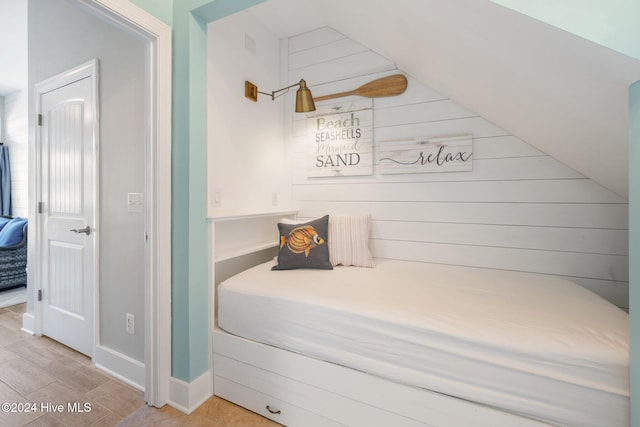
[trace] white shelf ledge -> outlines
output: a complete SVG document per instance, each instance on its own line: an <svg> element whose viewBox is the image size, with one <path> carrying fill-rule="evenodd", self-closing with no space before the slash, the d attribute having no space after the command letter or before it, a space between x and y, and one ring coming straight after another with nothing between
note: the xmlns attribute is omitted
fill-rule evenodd
<svg viewBox="0 0 640 427"><path fill-rule="evenodd" d="M212 215L207 217L207 221L211 222L215 222L234 221L258 218L262 218L278 216L282 216L293 215L297 214L297 210L280 210L276 211L256 212L229 211L223 212L219 214Z"/></svg>
<svg viewBox="0 0 640 427"><path fill-rule="evenodd" d="M244 247L225 250L219 255L214 258L214 262L219 262L224 261L264 250L279 246L277 241L271 241Z"/></svg>
<svg viewBox="0 0 640 427"><path fill-rule="evenodd" d="M290 209L284 210L264 211L260 212L256 211L220 210L214 215L207 218L211 228L212 236L212 261L214 265L218 262L229 260L277 247L279 243L278 239L277 224L281 217L295 217L297 210Z"/></svg>

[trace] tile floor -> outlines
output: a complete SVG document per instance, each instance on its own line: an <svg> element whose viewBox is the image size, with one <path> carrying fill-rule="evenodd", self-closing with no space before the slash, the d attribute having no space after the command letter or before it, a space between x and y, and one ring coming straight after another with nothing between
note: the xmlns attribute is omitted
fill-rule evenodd
<svg viewBox="0 0 640 427"><path fill-rule="evenodd" d="M113 378L93 366L89 358L46 337L36 337L21 331L22 314L25 310L25 304L0 309L0 403L11 403L8 413L4 404L0 413L0 427L42 427L111 426L132 427L136 426L165 427L182 426L249 427L278 426L269 420L219 398L212 398L188 416L168 406L159 409L146 406L141 392Z"/></svg>

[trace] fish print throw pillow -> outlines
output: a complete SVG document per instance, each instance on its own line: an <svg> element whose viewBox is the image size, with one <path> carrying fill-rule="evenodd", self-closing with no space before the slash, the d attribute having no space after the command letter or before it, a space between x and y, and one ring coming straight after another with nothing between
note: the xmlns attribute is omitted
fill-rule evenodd
<svg viewBox="0 0 640 427"><path fill-rule="evenodd" d="M303 268L326 269L330 270L333 269L330 259L327 238L328 240L328 222L329 216L327 215L321 218L301 224L288 224L278 223L279 235L279 246L278 261L277 265L273 266L271 270L286 270Z"/></svg>

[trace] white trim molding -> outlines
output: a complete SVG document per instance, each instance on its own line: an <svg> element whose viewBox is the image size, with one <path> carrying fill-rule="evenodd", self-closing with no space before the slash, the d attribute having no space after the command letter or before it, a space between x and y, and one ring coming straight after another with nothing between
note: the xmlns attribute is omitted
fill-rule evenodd
<svg viewBox="0 0 640 427"><path fill-rule="evenodd" d="M36 327L36 319L33 313L29 313L27 312L22 314L22 326L21 330L32 335L35 335Z"/></svg>
<svg viewBox="0 0 640 427"><path fill-rule="evenodd" d="M188 383L174 377L170 378L169 405L182 412L189 414L199 407L208 399L213 396L211 371L208 370L192 382Z"/></svg>
<svg viewBox="0 0 640 427"><path fill-rule="evenodd" d="M98 345L95 349L94 363L96 367L108 373L112 376L141 391L145 391L145 364L123 354L108 348Z"/></svg>

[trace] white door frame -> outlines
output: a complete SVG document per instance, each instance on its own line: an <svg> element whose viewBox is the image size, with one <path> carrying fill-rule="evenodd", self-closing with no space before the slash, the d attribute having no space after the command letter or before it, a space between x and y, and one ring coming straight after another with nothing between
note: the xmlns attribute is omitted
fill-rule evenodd
<svg viewBox="0 0 640 427"><path fill-rule="evenodd" d="M119 26L124 30L142 39L146 43L147 66L147 91L146 114L147 118L146 153L146 200L147 206L146 231L148 239L145 288L145 399L151 405L162 406L169 401L169 382L171 375L171 118L171 67L172 32L170 27L134 4L125 0L77 0L108 21Z"/></svg>
<svg viewBox="0 0 640 427"><path fill-rule="evenodd" d="M162 406L169 401L169 382L171 375L171 118L171 60L172 32L169 26L127 0L76 0L78 4L106 21L143 40L146 46L146 82L147 86L146 115L146 151L145 186L146 206L145 231L147 239L145 285L145 401L154 406ZM31 199L32 204L36 202L34 194ZM33 258L31 264L36 265Z"/></svg>

